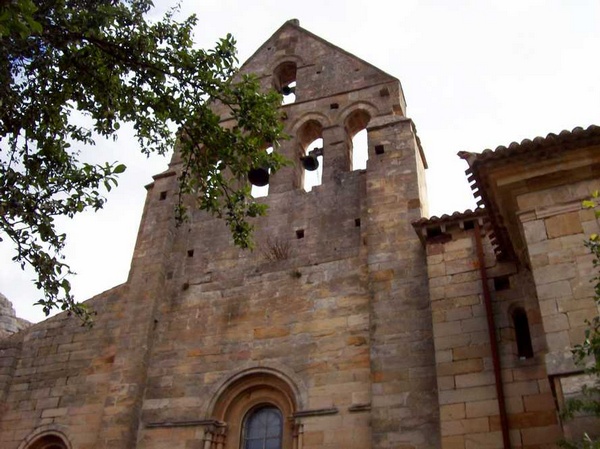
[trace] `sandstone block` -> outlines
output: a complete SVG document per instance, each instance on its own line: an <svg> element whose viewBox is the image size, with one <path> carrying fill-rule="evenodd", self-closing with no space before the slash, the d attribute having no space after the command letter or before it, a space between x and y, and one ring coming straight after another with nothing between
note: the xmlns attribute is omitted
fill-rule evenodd
<svg viewBox="0 0 600 449"><path fill-rule="evenodd" d="M476 401L467 402L465 405L466 413L466 417L473 418L485 416L496 416L499 412L498 401L495 399L492 400Z"/></svg>
<svg viewBox="0 0 600 449"><path fill-rule="evenodd" d="M465 412L465 403L459 403L457 404L449 404L440 406L440 419L443 421L454 421L462 419L466 417Z"/></svg>
<svg viewBox="0 0 600 449"><path fill-rule="evenodd" d="M572 212L558 215L551 217L545 219L545 226L549 238L553 238L563 236L565 235L578 234L583 232L582 226L580 221L579 212Z"/></svg>
<svg viewBox="0 0 600 449"><path fill-rule="evenodd" d="M547 239L547 235L545 225L543 220L536 220L532 221L526 222L522 224L526 240L530 244L539 242L543 241Z"/></svg>

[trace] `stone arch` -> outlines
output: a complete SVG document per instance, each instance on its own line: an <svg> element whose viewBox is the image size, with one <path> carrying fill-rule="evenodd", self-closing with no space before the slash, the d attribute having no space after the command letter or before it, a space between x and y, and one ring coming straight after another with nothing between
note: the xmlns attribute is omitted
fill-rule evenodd
<svg viewBox="0 0 600 449"><path fill-rule="evenodd" d="M324 168L323 159L324 150L323 145L323 126L321 122L315 119L311 118L304 121L300 127L296 130L296 153L294 157L298 162L296 165L296 170L295 183L298 188L302 187L307 191L311 190L313 186L317 186L322 184L322 176ZM301 161L310 154L312 156L306 159L315 162L315 157L318 164L316 170L307 171ZM314 147L321 148L320 152L313 152Z"/></svg>
<svg viewBox="0 0 600 449"><path fill-rule="evenodd" d="M267 69L273 74L273 87L277 89L279 86L275 84L276 82L275 76L279 74L279 72L287 66L288 67L294 66L294 71L295 69L297 75L297 70L303 63L302 58L297 55L285 55L274 60Z"/></svg>
<svg viewBox="0 0 600 449"><path fill-rule="evenodd" d="M306 393L301 380L291 371L282 366L262 366L258 367L248 367L225 379L214 388L210 395L210 401L207 405L205 412L205 416L213 416L220 398L224 397L225 392L231 389L233 385L238 384L241 380L251 376L263 375L266 377L276 378L287 384L287 387L295 399L298 409L302 409L305 405L307 401Z"/></svg>
<svg viewBox="0 0 600 449"><path fill-rule="evenodd" d="M356 113L356 111L362 110L368 114L370 119L371 119L379 115L379 111L373 103L364 101L357 101L345 107L339 114L338 119L338 123L343 123L345 126L350 116Z"/></svg>
<svg viewBox="0 0 600 449"><path fill-rule="evenodd" d="M19 445L18 449L74 449L69 439L61 426L53 425L49 425L47 426L43 426L38 428L34 431Z"/></svg>
<svg viewBox="0 0 600 449"><path fill-rule="evenodd" d="M297 388L288 376L277 370L266 368L255 368L243 371L233 376L221 385L211 400L209 407L211 417L221 424L222 428L226 429L226 434L221 433L218 438L211 436L207 439L217 441L226 449L236 449L240 447L243 422L250 413L260 407L274 407L281 413L284 421L282 440L282 447L292 447L293 441L296 436L294 415L299 409L299 396Z"/></svg>
<svg viewBox="0 0 600 449"><path fill-rule="evenodd" d="M376 112L375 107L368 107L368 103L356 103L342 112L343 123L346 136L346 143L348 151L346 156L353 170L366 168L366 164L368 159L368 140L367 127Z"/></svg>
<svg viewBox="0 0 600 449"><path fill-rule="evenodd" d="M299 130L309 121L315 121L319 123L323 128L327 128L331 126L331 122L328 116L324 114L317 112L308 112L301 115L294 123L291 128L291 132L293 135L297 135Z"/></svg>

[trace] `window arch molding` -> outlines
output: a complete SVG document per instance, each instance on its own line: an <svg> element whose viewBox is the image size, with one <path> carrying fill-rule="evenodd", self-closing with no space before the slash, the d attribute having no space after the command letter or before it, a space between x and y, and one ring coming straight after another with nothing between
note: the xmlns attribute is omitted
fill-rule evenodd
<svg viewBox="0 0 600 449"><path fill-rule="evenodd" d="M368 111L363 108L356 108L349 114L345 117L344 124L347 133L347 137L351 139L359 132L366 128L371 119L372 115Z"/></svg>
<svg viewBox="0 0 600 449"><path fill-rule="evenodd" d="M316 112L307 112L298 117L291 127L291 135L298 135L300 129L304 127L306 123L311 121L318 122L322 128L327 128L332 126L331 122L328 116L324 114Z"/></svg>
<svg viewBox="0 0 600 449"><path fill-rule="evenodd" d="M301 407L299 390L291 379L283 373L272 369L259 368L247 370L234 376L223 383L214 396L209 406L212 418L225 424L227 431L223 449L239 449L242 441L242 427L245 419L249 413L262 407L274 407L278 409L283 419L282 448L292 448L296 433L294 415Z"/></svg>
<svg viewBox="0 0 600 449"><path fill-rule="evenodd" d="M69 439L61 426L51 425L49 426L45 426L38 428L33 432L19 445L18 449L74 449Z"/></svg>
<svg viewBox="0 0 600 449"><path fill-rule="evenodd" d="M343 109L339 113L337 121L338 123L346 125L348 121L349 117L357 113L357 111L362 111L368 114L370 120L379 115L379 111L373 103L364 101L358 101L348 105Z"/></svg>

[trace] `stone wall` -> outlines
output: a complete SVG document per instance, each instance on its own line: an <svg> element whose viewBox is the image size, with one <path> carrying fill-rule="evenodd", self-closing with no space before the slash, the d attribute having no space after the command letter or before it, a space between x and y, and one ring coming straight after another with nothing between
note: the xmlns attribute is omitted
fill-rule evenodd
<svg viewBox="0 0 600 449"><path fill-rule="evenodd" d="M283 107L289 140L276 149L295 163L270 177L269 195L262 200L269 206L268 216L256 220L256 251L246 252L233 247L222 222L195 211L186 225L173 231L164 296L158 308L139 437L140 447L159 447L169 438L182 447L213 431L219 394L235 373L263 371L284 373L297 391L297 402L293 422L305 448L363 447L430 447L438 441L430 318L422 250L409 222L420 217L426 201L419 178L425 164L410 120L401 117L403 101L398 81L317 38L290 26L274 36L244 67L257 73L266 87L273 84L273 69L287 60L297 63L296 102ZM308 121L317 122L322 129L324 152L322 184L305 193L300 184L299 155L303 154L303 127ZM367 120L358 124L368 129L369 157L367 171L351 171L347 155L351 150L352 118L358 113ZM225 445L232 444L237 423L229 422L223 430ZM162 191L152 186L148 204L158 204ZM178 172L180 162L175 156L170 170ZM338 70L351 65L351 72ZM277 247L279 257L269 250Z"/></svg>
<svg viewBox="0 0 600 449"><path fill-rule="evenodd" d="M581 201L588 198L591 192L598 188L598 180L592 180L523 194L518 199L520 213L519 217L527 245L533 275L540 303L541 316L546 335L548 350L545 361L548 374L553 376L559 401L562 405L567 397L575 397L586 380L581 371L573 362L571 348L584 340L585 320L600 314L594 300L593 284L589 281L598 273L593 266L593 256L582 243L592 234L600 232L600 226L592 210L582 210ZM575 437L595 427L588 424L566 422L564 426L566 437Z"/></svg>
<svg viewBox="0 0 600 449"><path fill-rule="evenodd" d="M475 218L443 224L443 233L429 239L427 245L427 257L433 325L442 443L441 447L454 449L503 448L500 412L484 299L473 225ZM555 405L544 364L545 343L535 291L527 270L519 272L513 263L498 263L488 239L484 239L484 260L494 312L495 332L500 358L502 385L512 447L533 448L554 447L561 434L558 426ZM527 313L533 348L533 357L519 357L515 340L515 327L510 312L516 307L522 307Z"/></svg>
<svg viewBox="0 0 600 449"><path fill-rule="evenodd" d="M410 224L427 210L423 174L426 164L411 120L404 117L405 106L400 84L395 78L292 24L285 24L244 66L244 70L255 72L265 87L277 86L281 64L295 65L296 102L282 106L289 139L276 149L293 162L270 178L269 195L261 200L269 206L268 216L255 219L257 248L252 252L236 248L223 221L196 210L182 226L175 226L172 213L177 200L177 178L182 162L176 152L167 171L156 176L150 185L127 284L90 301L100 312L96 326L88 331L62 315L35 326L2 349L1 375L6 399L1 420L0 445L12 449L45 430L61 432L76 448L237 448L244 416L257 406L272 402L285 412L283 440L295 448L431 448L439 444L431 317L428 298L424 251ZM299 160L314 137L323 138L322 184L307 192L302 187L303 170ZM352 136L367 128L369 160L367 170L351 170Z"/></svg>
<svg viewBox="0 0 600 449"><path fill-rule="evenodd" d="M85 449L100 447L97 440L106 402L110 398L115 400L118 393L109 391L108 383L115 359L115 343L118 338L126 336L126 330L118 326L122 310L118 301L123 291L118 288L87 302L98 314L93 329L85 328L75 319L62 314L31 327L0 342L0 401L3 405L0 411L0 447L7 449L17 449L26 438L42 430L61 431L67 435L74 447Z"/></svg>

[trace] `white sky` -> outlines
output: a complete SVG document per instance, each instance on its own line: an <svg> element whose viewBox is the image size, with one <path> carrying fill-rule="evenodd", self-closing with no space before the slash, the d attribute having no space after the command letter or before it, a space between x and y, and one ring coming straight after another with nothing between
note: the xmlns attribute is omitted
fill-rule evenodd
<svg viewBox="0 0 600 449"><path fill-rule="evenodd" d="M507 0L477 1L473 0L319 1L182 0L182 15L197 14L200 19L195 41L205 48L229 32L237 38L240 62L246 59L288 19L299 18L301 26L400 79L407 101L407 115L414 120L429 164L428 183L431 214L439 215L475 206L464 176L465 165L455 156L459 150L478 151L566 129L600 123L600 2L596 0ZM168 160L156 157L146 161L129 133L125 130L117 142L104 142L83 152L99 161L121 161L128 166L117 190L110 194L108 204L103 211L62 222L69 237L67 260L78 274L72 281L76 298L83 300L126 281L145 195L144 185L150 183L152 175L165 169ZM40 296L31 282L34 274L21 271L11 260L11 242L0 243L0 290L14 303L18 315L32 321L44 319L41 309L30 305ZM163 11L174 2L157 0L157 11Z"/></svg>

